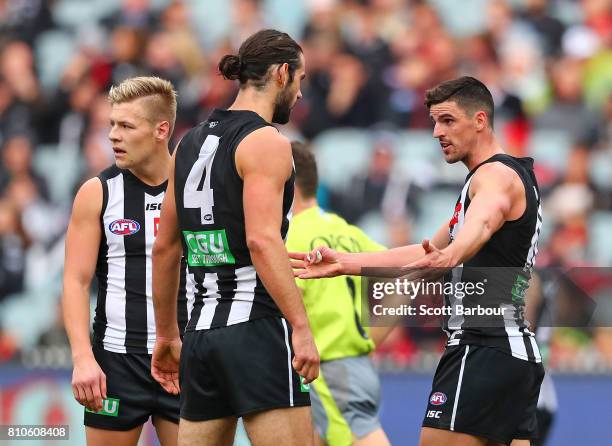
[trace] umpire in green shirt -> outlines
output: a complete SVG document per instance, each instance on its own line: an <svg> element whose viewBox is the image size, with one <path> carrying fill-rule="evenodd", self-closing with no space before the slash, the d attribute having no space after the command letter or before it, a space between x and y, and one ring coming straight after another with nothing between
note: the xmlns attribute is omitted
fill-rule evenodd
<svg viewBox="0 0 612 446"><path fill-rule="evenodd" d="M361 281L359 277L341 276L329 279L296 280L303 294L303 300L321 360L319 377L310 386L313 421L318 434L317 443L332 446L356 445L361 446L385 446L390 444L380 424L378 413L380 402L380 382L369 356L375 347L369 333L369 329L361 324ZM358 228L349 224L342 218L319 208L316 198L318 182L317 169L314 154L301 143L293 142L292 147L296 178L293 212L286 243L288 251L309 252L317 246L325 245L339 251L351 252L378 251L385 248L370 239Z"/></svg>

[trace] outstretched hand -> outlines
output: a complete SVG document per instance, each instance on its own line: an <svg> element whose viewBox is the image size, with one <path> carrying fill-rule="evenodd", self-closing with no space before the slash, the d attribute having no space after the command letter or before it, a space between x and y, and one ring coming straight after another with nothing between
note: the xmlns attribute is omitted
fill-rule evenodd
<svg viewBox="0 0 612 446"><path fill-rule="evenodd" d="M411 280L436 280L443 276L447 271L455 266L451 257L446 250L441 250L434 245L430 240L426 239L422 243L422 247L425 252L424 256L401 268L407 273L407 277Z"/></svg>
<svg viewBox="0 0 612 446"><path fill-rule="evenodd" d="M320 246L308 253L296 252L288 252L291 261L291 265L294 272L294 276L302 279L325 278L335 277L343 274L342 271L342 265L340 262L338 253L334 250L325 246Z"/></svg>

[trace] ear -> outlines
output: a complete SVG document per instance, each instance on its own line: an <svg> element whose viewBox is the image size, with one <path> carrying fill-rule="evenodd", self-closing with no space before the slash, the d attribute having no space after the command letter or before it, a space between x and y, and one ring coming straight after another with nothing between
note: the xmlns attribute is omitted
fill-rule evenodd
<svg viewBox="0 0 612 446"><path fill-rule="evenodd" d="M170 125L168 121L162 121L156 125L155 135L156 139L160 140L169 139L170 133Z"/></svg>
<svg viewBox="0 0 612 446"><path fill-rule="evenodd" d="M285 87L288 82L289 78L289 67L288 63L284 63L278 66L277 75L276 79L278 86L282 88Z"/></svg>
<svg viewBox="0 0 612 446"><path fill-rule="evenodd" d="M479 133L480 132L487 128L489 123L488 122L488 118L485 112L483 111L477 111L474 117L476 129Z"/></svg>

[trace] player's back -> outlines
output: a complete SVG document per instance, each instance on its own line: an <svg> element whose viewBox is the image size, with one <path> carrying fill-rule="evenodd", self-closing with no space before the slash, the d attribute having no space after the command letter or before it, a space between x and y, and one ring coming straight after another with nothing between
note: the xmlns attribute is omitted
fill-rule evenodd
<svg viewBox="0 0 612 446"><path fill-rule="evenodd" d="M264 287L254 268L247 244L243 203L243 181L238 173L235 162L236 149L242 140L251 133L270 124L254 112L246 110L233 111L225 110L214 110L208 120L193 129L184 136L178 148L175 164L175 199L184 252L189 266L188 296L190 311L190 319L186 331L221 327L269 316L280 316L280 311ZM285 237L289 223L289 215L293 198L293 176L285 183L281 235Z"/></svg>

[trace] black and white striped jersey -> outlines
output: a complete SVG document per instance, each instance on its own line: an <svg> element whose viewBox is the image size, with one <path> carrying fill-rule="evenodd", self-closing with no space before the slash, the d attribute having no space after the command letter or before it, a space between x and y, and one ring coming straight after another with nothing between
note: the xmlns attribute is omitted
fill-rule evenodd
<svg viewBox="0 0 612 446"><path fill-rule="evenodd" d="M280 316L281 312L265 288L254 268L247 245L243 204L243 181L236 170L235 153L240 142L249 134L270 124L254 112L245 110L233 111L216 109L207 120L189 131L183 138L177 150L175 162L175 199L184 252L188 265L187 297L190 316L186 331L200 330L227 326L264 317ZM294 173L284 186L281 232L282 239L286 238L293 199Z"/></svg>
<svg viewBox="0 0 612 446"><path fill-rule="evenodd" d="M100 221L102 231L96 270L99 287L94 322L94 342L102 345L105 350L120 353L152 353L155 341L155 323L152 296L152 250L158 227L161 207L167 183L156 186L150 186L142 182L128 170L123 170L114 165L98 175L103 187L103 203ZM185 293L185 266L183 261L177 307L179 330L183 332L187 318L187 309Z"/></svg>
<svg viewBox="0 0 612 446"><path fill-rule="evenodd" d="M529 331L524 317L526 292L538 249L537 244L542 222L542 217L539 190L533 169L533 160L529 158L517 158L504 154L497 154L480 164L468 174L449 226L451 244L462 225L470 204L469 189L472 178L477 169L486 163L500 162L514 170L522 180L526 196L526 210L519 219L506 222L473 257L447 274L444 281L453 283L452 292L445 295L445 305L450 308L450 315L444 318L444 329L449 336L448 345L483 345L497 348L515 357L532 362L541 362L541 356L533 333ZM480 284L485 293L457 293L457 289L466 289L467 283ZM490 316L483 316L474 311L475 307L495 309Z"/></svg>

